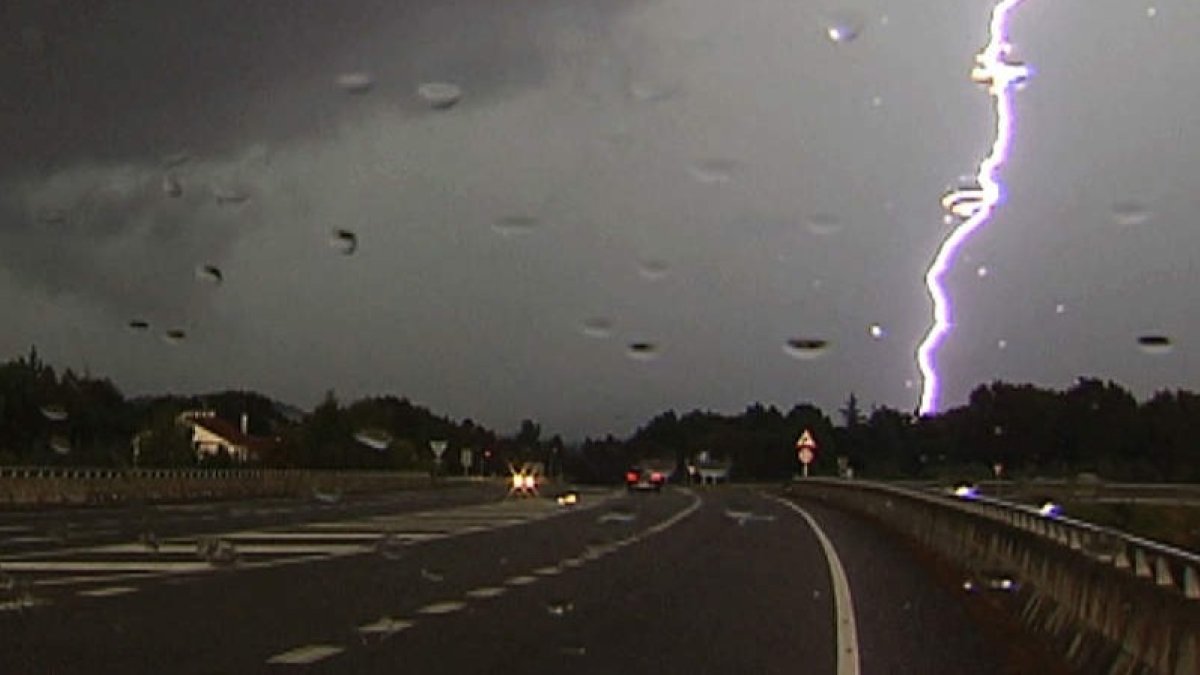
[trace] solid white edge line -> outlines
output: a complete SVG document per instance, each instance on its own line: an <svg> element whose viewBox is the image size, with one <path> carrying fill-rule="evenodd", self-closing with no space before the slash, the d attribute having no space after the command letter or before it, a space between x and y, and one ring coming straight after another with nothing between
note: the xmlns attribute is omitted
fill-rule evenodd
<svg viewBox="0 0 1200 675"><path fill-rule="evenodd" d="M771 496L769 498L785 506L800 515L807 523L819 541L828 564L834 593L835 605L835 622L837 645L836 672L840 675L859 675L860 669L857 631L850 588L847 576L833 544L814 518L805 510L788 500Z"/></svg>
<svg viewBox="0 0 1200 675"><path fill-rule="evenodd" d="M309 664L335 655L344 651L344 647L325 644L319 644L300 647L273 656L267 660L267 664L298 665Z"/></svg>

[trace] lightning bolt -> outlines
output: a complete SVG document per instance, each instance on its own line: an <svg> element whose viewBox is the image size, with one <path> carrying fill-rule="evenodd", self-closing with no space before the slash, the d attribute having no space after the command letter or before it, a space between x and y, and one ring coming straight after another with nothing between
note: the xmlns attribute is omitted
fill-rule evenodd
<svg viewBox="0 0 1200 675"><path fill-rule="evenodd" d="M971 79L987 88L994 101L996 132L990 153L980 162L975 178L977 184L949 192L942 200L943 207L953 216L963 219L941 244L925 276L926 286L933 305L933 322L916 352L917 362L922 375L922 391L918 412L923 415L937 411L940 383L935 363L936 352L953 325L950 298L943 285L943 276L952 265L959 250L971 235L987 223L1003 196L1003 187L997 175L1007 159L1013 134L1013 86L1028 78L1029 70L1025 65L1007 61L1011 48L1006 38L1008 20L1012 12L1024 0L1002 0L992 8L988 43L976 57Z"/></svg>

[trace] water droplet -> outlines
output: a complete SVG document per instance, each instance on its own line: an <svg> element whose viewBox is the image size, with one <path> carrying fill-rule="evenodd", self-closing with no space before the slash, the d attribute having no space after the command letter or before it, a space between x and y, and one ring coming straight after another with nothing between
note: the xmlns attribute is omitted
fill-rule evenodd
<svg viewBox="0 0 1200 675"><path fill-rule="evenodd" d="M348 93L353 94L364 94L370 91L374 85L374 79L369 73L363 72L346 72L338 75L335 80L337 86Z"/></svg>
<svg viewBox="0 0 1200 675"><path fill-rule="evenodd" d="M427 568L422 568L420 572L422 578L432 583L439 583L445 581L445 575L443 571Z"/></svg>
<svg viewBox="0 0 1200 675"><path fill-rule="evenodd" d="M336 489L323 490L315 487L312 490L312 495L315 500L323 504L335 504L341 501L342 497L341 491Z"/></svg>
<svg viewBox="0 0 1200 675"><path fill-rule="evenodd" d="M1055 306L1055 313L1057 314L1061 314L1065 313L1065 305L1060 303Z"/></svg>
<svg viewBox="0 0 1200 675"><path fill-rule="evenodd" d="M157 553L160 547L160 543L155 533L150 530L144 530L139 533L139 543L150 552Z"/></svg>
<svg viewBox="0 0 1200 675"><path fill-rule="evenodd" d="M344 255L349 255L354 254L358 246L358 238L355 232L344 229L335 229L330 239L330 245Z"/></svg>
<svg viewBox="0 0 1200 675"><path fill-rule="evenodd" d="M1158 15L1158 10L1155 6L1150 6L1146 8L1146 16L1149 18L1154 18Z"/></svg>
<svg viewBox="0 0 1200 675"><path fill-rule="evenodd" d="M646 82L638 81L630 84L629 91L631 97L640 102L654 102L664 100L672 96L674 92L672 89Z"/></svg>
<svg viewBox="0 0 1200 675"><path fill-rule="evenodd" d="M1150 334L1137 337L1137 341L1138 345L1142 352L1151 355L1157 356L1169 354L1173 349L1173 345L1172 341L1168 336L1159 334Z"/></svg>
<svg viewBox="0 0 1200 675"><path fill-rule="evenodd" d="M217 267L213 265L202 265L196 268L195 273L197 279L216 285L220 285L223 281L223 272Z"/></svg>
<svg viewBox="0 0 1200 675"><path fill-rule="evenodd" d="M405 540L394 533L387 533L378 540L375 545L376 552L385 559L393 561L398 560L403 557L406 544Z"/></svg>
<svg viewBox="0 0 1200 675"><path fill-rule="evenodd" d="M880 324L871 324L869 327L869 333L873 339L882 339L885 335L885 331Z"/></svg>
<svg viewBox="0 0 1200 675"><path fill-rule="evenodd" d="M643 278L649 281L658 281L664 278L669 274L670 268L668 263L660 259L643 259L639 265L639 275Z"/></svg>
<svg viewBox="0 0 1200 675"><path fill-rule="evenodd" d="M52 422L61 422L67 420L69 415L67 411L63 406L56 404L45 406L40 409L43 416L48 420Z"/></svg>
<svg viewBox="0 0 1200 675"><path fill-rule="evenodd" d="M169 329L164 334L164 340L171 344L181 344L186 338L186 332L182 329Z"/></svg>
<svg viewBox="0 0 1200 675"><path fill-rule="evenodd" d="M999 339L997 342L997 347L1002 350L1006 349L1008 345L1008 341L1004 339Z"/></svg>
<svg viewBox="0 0 1200 675"><path fill-rule="evenodd" d="M787 341L784 346L785 353L791 357L803 360L812 360L823 356L827 351L829 347L828 341L822 339L802 338L792 338Z"/></svg>
<svg viewBox="0 0 1200 675"><path fill-rule="evenodd" d="M62 209L55 209L50 208L39 210L36 216L37 221L44 224L56 225L65 224L67 217L67 212Z"/></svg>
<svg viewBox="0 0 1200 675"><path fill-rule="evenodd" d="M982 278L988 276L990 270L985 266L979 266L976 271L978 277Z"/></svg>
<svg viewBox="0 0 1200 675"><path fill-rule="evenodd" d="M865 23L862 16L858 13L850 10L840 10L827 15L825 22L826 34L829 39L835 43L842 44L854 41L861 33Z"/></svg>
<svg viewBox="0 0 1200 675"><path fill-rule="evenodd" d="M213 188L213 194L218 205L223 205L234 206L242 204L249 199L249 195L245 192L230 186L218 186Z"/></svg>
<svg viewBox="0 0 1200 675"><path fill-rule="evenodd" d="M176 177L171 174L167 174L163 176L162 185L163 192L169 197L175 198L180 197L183 193L182 183Z"/></svg>
<svg viewBox="0 0 1200 675"><path fill-rule="evenodd" d="M594 317L585 320L582 324L582 330L585 335L589 337L600 339L606 338L612 335L613 329L613 322L607 318L599 317Z"/></svg>
<svg viewBox="0 0 1200 675"><path fill-rule="evenodd" d="M133 330L138 331L145 331L149 329L150 325L147 321L140 319L133 319L128 322L128 327Z"/></svg>
<svg viewBox="0 0 1200 675"><path fill-rule="evenodd" d="M661 350L657 345L651 342L640 341L628 344L627 354L631 359L639 361L651 361L659 357Z"/></svg>
<svg viewBox="0 0 1200 675"><path fill-rule="evenodd" d="M451 83L439 82L428 82L418 86L417 90L418 96L426 102L432 109L443 110L451 108L461 100L463 92L460 86Z"/></svg>
<svg viewBox="0 0 1200 675"><path fill-rule="evenodd" d="M738 167L738 163L732 160L716 158L700 161L688 167L688 171L694 179L703 184L720 184L729 182Z"/></svg>
<svg viewBox="0 0 1200 675"><path fill-rule="evenodd" d="M556 617L562 617L574 610L574 604L570 600L560 599L550 600L546 605L546 609L549 614Z"/></svg>
<svg viewBox="0 0 1200 675"><path fill-rule="evenodd" d="M905 389L910 389L914 388L915 384L914 380L908 379L904 380L904 385Z"/></svg>
<svg viewBox="0 0 1200 675"><path fill-rule="evenodd" d="M359 432L354 435L355 440L364 445L372 449L380 451L386 450L392 441L391 435L386 431L379 429L366 429Z"/></svg>
<svg viewBox="0 0 1200 675"><path fill-rule="evenodd" d="M239 555L235 545L230 541L214 537L204 537L197 540L196 544L197 554L213 566L224 567L236 565L239 561Z"/></svg>
<svg viewBox="0 0 1200 675"><path fill-rule="evenodd" d="M877 95L873 96L870 103L872 108L878 108L882 107L883 103L883 98Z"/></svg>
<svg viewBox="0 0 1200 675"><path fill-rule="evenodd" d="M530 233L537 229L539 225L538 219L532 216L510 215L498 219L492 224L492 228L496 233L506 237L525 235Z"/></svg>
<svg viewBox="0 0 1200 675"><path fill-rule="evenodd" d="M1134 226L1146 223L1150 217L1149 209L1144 205L1139 202L1133 201L1122 201L1114 204L1112 208L1112 214L1115 221L1122 226Z"/></svg>
<svg viewBox="0 0 1200 675"><path fill-rule="evenodd" d="M71 453L72 448L69 440L65 436L57 435L50 438L49 445L52 451L59 455L67 455Z"/></svg>
<svg viewBox="0 0 1200 675"><path fill-rule="evenodd" d="M840 219L835 215L828 213L818 213L809 217L806 224L808 230L811 234L819 236L829 236L837 233L841 230L843 225Z"/></svg>
<svg viewBox="0 0 1200 675"><path fill-rule="evenodd" d="M174 168L183 165L190 161L191 157L189 153L185 152L178 152L165 156L162 160L162 164L163 168L168 169Z"/></svg>

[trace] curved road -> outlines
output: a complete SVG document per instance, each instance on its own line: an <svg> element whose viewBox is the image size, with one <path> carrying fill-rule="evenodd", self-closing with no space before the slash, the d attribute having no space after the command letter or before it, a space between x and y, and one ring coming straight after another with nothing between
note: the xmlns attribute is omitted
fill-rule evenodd
<svg viewBox="0 0 1200 675"><path fill-rule="evenodd" d="M519 672L626 673L992 673L1049 672L1047 665L1033 662L1020 634L993 610L994 602L963 593L956 579L871 523L813 504L787 502L777 488L723 487L633 495L607 490L585 491L577 508L564 508L547 499L503 499L486 490L360 500L321 506L287 501L204 508L148 537L58 541L40 544L19 523L59 522L70 515L6 514L0 519L0 641L6 673L138 673L361 672L510 673Z"/></svg>

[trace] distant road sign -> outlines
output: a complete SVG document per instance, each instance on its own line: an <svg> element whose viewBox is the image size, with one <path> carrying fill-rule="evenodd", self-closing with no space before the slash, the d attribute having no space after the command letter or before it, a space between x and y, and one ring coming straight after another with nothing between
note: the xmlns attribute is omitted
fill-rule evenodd
<svg viewBox="0 0 1200 675"><path fill-rule="evenodd" d="M465 468L470 467L473 462L473 453L471 449L464 449L466 448L460 450L460 464Z"/></svg>
<svg viewBox="0 0 1200 675"><path fill-rule="evenodd" d="M443 440L438 440L434 441L430 441L430 447L435 456L436 459L440 462L443 455L448 446L448 442Z"/></svg>
<svg viewBox="0 0 1200 675"><path fill-rule="evenodd" d="M815 459L815 455L811 449L806 447L799 450L798 454L799 460L805 465L810 464Z"/></svg>
<svg viewBox="0 0 1200 675"><path fill-rule="evenodd" d="M800 450L807 449L811 451L817 451L818 445L808 429L805 429L796 443L796 447Z"/></svg>

